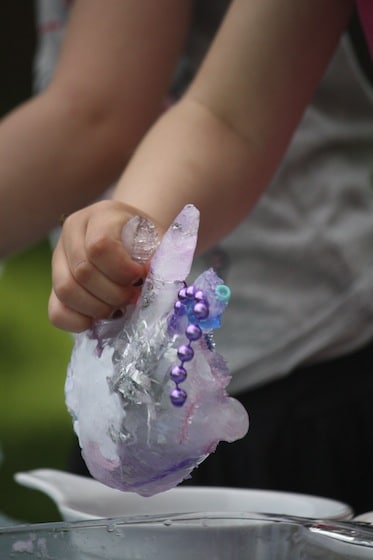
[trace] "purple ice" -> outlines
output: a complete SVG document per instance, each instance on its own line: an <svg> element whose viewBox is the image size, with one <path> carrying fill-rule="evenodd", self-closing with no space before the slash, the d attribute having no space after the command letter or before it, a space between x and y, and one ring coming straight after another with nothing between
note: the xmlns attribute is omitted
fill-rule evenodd
<svg viewBox="0 0 373 560"><path fill-rule="evenodd" d="M176 353L179 347L188 343L185 330L191 319L185 314L178 315L174 311L174 305L190 271L196 245L199 222L199 212L193 205L187 205L167 231L152 258L150 270L137 303L126 310L125 316L118 319L97 322L92 329L77 335L69 366L65 389L67 406L71 414L84 459L92 476L108 486L148 496L170 489L186 478L213 451L221 440L232 442L244 436L248 428L248 416L241 404L227 394L226 388L230 380L230 374L223 357L215 351L212 329L220 326L220 318L226 304L216 297L217 290L224 284L211 268L194 281L194 286L206 293L210 306L209 318L199 323L204 335L192 343L194 358L184 364L188 376L180 386L188 394L184 406L173 406L169 394L176 388L169 371L176 365L181 365Z"/></svg>

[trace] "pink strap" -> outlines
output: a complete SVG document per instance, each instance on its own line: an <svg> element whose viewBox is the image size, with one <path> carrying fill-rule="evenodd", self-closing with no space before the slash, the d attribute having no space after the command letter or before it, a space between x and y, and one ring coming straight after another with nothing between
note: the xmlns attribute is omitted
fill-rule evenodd
<svg viewBox="0 0 373 560"><path fill-rule="evenodd" d="M372 57L373 59L373 0L357 0L356 2L360 17L361 24L363 28L366 37L367 43Z"/></svg>

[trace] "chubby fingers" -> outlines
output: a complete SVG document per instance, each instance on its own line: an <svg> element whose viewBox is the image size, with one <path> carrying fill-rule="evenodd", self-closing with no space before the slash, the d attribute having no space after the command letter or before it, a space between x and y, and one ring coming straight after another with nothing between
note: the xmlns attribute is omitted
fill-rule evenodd
<svg viewBox="0 0 373 560"><path fill-rule="evenodd" d="M52 264L52 281L53 287L49 303L49 318L54 325L68 331L79 332L89 327L95 319L108 318L115 309L124 307L135 298L139 288L133 285L146 275L146 267L133 261L126 251L120 239L121 230L126 220L131 216L120 203L113 201L105 201L71 215L66 221L58 244L53 255Z"/></svg>
<svg viewBox="0 0 373 560"><path fill-rule="evenodd" d="M89 328L92 324L92 318L76 311L63 304L58 298L52 287L52 290L49 298L48 311L49 319L53 325L63 330L70 332L81 332Z"/></svg>

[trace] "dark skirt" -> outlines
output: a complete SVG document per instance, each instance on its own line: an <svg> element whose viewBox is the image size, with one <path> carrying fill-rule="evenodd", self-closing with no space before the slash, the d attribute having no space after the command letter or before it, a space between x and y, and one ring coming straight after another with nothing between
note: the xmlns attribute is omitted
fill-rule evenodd
<svg viewBox="0 0 373 560"><path fill-rule="evenodd" d="M208 457L184 484L226 486L299 492L332 498L348 503L357 514L373 509L373 344L364 349L337 359L299 369L284 378L237 396L250 415L250 428L245 438L231 444L220 443L215 453Z"/></svg>

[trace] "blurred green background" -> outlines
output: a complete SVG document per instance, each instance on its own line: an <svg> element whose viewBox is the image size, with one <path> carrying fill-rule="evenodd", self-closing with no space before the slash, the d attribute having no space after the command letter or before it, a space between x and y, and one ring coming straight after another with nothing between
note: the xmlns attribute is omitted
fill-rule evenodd
<svg viewBox="0 0 373 560"><path fill-rule="evenodd" d="M70 418L65 409L63 387L72 341L70 336L55 329L47 321L47 304L50 287L50 248L46 241L7 260L0 276L0 444L2 459L0 466L0 511L16 519L27 521L50 521L60 519L57 510L51 500L39 492L30 490L16 484L13 479L15 472L44 467L66 469L75 437L73 433ZM2 15L0 22L0 115L4 115L32 94L32 60L35 48L34 5L33 0L2 0Z"/></svg>
<svg viewBox="0 0 373 560"><path fill-rule="evenodd" d="M38 492L29 490L16 484L13 479L15 472L44 467L66 469L74 438L70 418L65 408L63 388L66 369L72 344L70 335L59 331L50 325L47 318L47 304L50 287L50 253L49 244L45 243L8 261L0 279L0 349L0 442L3 458L0 468L0 510L12 518L29 521L59 520L54 506L49 499Z"/></svg>

